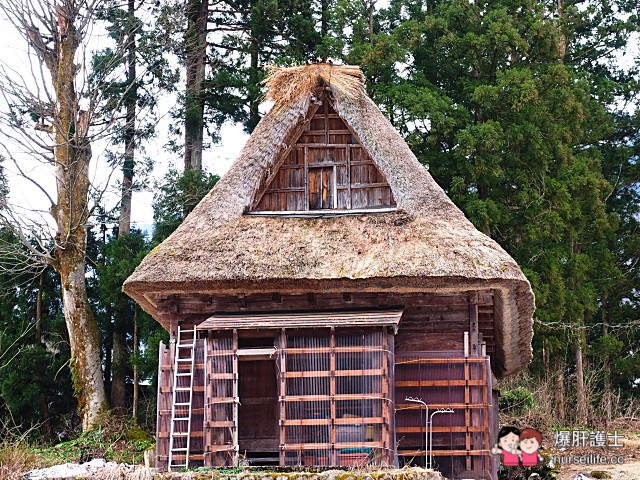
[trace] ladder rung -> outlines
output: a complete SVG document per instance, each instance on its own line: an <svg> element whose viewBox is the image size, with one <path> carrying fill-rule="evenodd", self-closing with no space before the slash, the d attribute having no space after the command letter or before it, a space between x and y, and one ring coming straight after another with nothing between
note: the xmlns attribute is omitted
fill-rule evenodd
<svg viewBox="0 0 640 480"><path fill-rule="evenodd" d="M193 360L193 358L178 358L177 361L180 362L192 362Z"/></svg>
<svg viewBox="0 0 640 480"><path fill-rule="evenodd" d="M190 391L191 389L191 387L176 387L175 390L178 391Z"/></svg>
<svg viewBox="0 0 640 480"><path fill-rule="evenodd" d="M173 435L174 437L178 436L179 437L184 437L189 436L191 435L187 432L174 432Z"/></svg>
<svg viewBox="0 0 640 480"><path fill-rule="evenodd" d="M190 348L194 347L193 343L188 343L186 344L179 344L178 347L181 348Z"/></svg>
<svg viewBox="0 0 640 480"><path fill-rule="evenodd" d="M178 406L186 406L190 405L190 402L177 402L173 405Z"/></svg>
<svg viewBox="0 0 640 480"><path fill-rule="evenodd" d="M190 372L186 372L188 373L177 373L176 376L190 376L193 374Z"/></svg>
<svg viewBox="0 0 640 480"><path fill-rule="evenodd" d="M173 421L187 421L191 418L187 417L178 417L173 419L175 420Z"/></svg>
<svg viewBox="0 0 640 480"><path fill-rule="evenodd" d="M189 450L186 448L174 448L170 451L174 452L178 452L185 451Z"/></svg>

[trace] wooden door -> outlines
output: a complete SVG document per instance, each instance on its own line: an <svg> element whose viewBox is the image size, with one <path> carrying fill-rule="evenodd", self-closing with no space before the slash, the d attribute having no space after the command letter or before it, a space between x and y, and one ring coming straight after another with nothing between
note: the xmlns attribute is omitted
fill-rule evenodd
<svg viewBox="0 0 640 480"><path fill-rule="evenodd" d="M278 452L278 424L277 379L274 359L263 360L239 361L239 396L240 402L238 414L238 432L240 453L273 452Z"/></svg>
<svg viewBox="0 0 640 480"><path fill-rule="evenodd" d="M335 166L322 167L309 168L309 210L315 210L336 208L336 189Z"/></svg>

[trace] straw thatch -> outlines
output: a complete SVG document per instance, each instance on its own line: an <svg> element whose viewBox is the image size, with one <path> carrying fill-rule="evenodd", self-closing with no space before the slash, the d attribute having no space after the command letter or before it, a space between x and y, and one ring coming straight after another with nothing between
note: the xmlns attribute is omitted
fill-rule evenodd
<svg viewBox="0 0 640 480"><path fill-rule="evenodd" d="M498 371L510 374L522 369L531 359L533 296L529 283L514 260L493 240L476 230L417 160L401 137L366 94L361 85L355 90L351 79L361 77L356 67L313 66L278 71L267 84L282 91L271 93L278 106L262 119L232 167L171 236L148 256L125 283L124 290L153 315L157 315L153 301L154 292L211 292L368 290L409 291L463 291L478 288L494 288L496 292L496 351ZM331 218L303 218L257 217L245 215L265 175L271 172L292 131L307 116L314 93L312 84L329 93L335 110L355 132L379 169L386 176L399 210L393 213ZM296 78L301 78L301 95L296 95ZM338 87L332 83L335 78L343 79Z"/></svg>

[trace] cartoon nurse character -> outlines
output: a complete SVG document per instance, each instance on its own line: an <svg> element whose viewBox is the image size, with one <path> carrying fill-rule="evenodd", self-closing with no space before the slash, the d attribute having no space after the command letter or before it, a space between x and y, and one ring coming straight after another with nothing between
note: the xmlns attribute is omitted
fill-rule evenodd
<svg viewBox="0 0 640 480"><path fill-rule="evenodd" d="M533 466L537 465L539 461L543 461L542 457L538 452L541 446L542 440L542 435L536 429L528 428L521 432L519 438L522 463L523 466Z"/></svg>
<svg viewBox="0 0 640 480"><path fill-rule="evenodd" d="M493 454L502 454L502 464L505 466L518 466L519 462L519 454L521 453L519 449L520 431L518 428L511 426L504 426L499 432L497 445L491 450Z"/></svg>

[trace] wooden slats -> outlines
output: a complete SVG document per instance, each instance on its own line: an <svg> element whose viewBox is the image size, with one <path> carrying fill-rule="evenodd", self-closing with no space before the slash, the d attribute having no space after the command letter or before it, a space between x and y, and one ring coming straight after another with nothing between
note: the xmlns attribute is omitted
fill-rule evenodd
<svg viewBox="0 0 640 480"><path fill-rule="evenodd" d="M283 374L286 378L313 378L330 377L332 374L336 377L351 377L355 376L359 377L364 376L382 376L382 369L363 369L361 370L336 370L333 372L329 370L327 371L299 371L301 372L290 371Z"/></svg>
<svg viewBox="0 0 640 480"><path fill-rule="evenodd" d="M287 419L281 421L284 426L299 426L322 425L361 425L380 424L385 421L380 417L363 417L357 418L337 418L332 420L331 418L321 419Z"/></svg>
<svg viewBox="0 0 640 480"><path fill-rule="evenodd" d="M290 136L278 157L271 173L265 178L252 204L251 211L272 212L321 211L328 210L378 207L383 206L392 207L396 204L387 180L361 145L356 134L335 112L325 98L321 107L312 106L303 128L293 129L300 132ZM317 199L327 199L326 203ZM333 192L334 196L326 195ZM332 172L326 168L333 168ZM352 181L356 186L352 188Z"/></svg>
<svg viewBox="0 0 640 480"><path fill-rule="evenodd" d="M469 427L465 426L434 426L431 430L435 433L455 433L478 432L484 432L484 426L473 426ZM408 427L400 426L395 429L397 433L424 433L425 429L424 426L412 426Z"/></svg>
<svg viewBox="0 0 640 480"><path fill-rule="evenodd" d="M474 409L484 409L488 408L492 406L491 404L483 403L472 404L456 403L430 403L429 406L432 409L437 409L450 408L455 410ZM420 405L413 403L396 403L396 411L407 410L419 410L424 409Z"/></svg>
<svg viewBox="0 0 640 480"><path fill-rule="evenodd" d="M465 450L433 449L433 457L446 456L465 456L469 455L474 456L490 456L490 450ZM416 456L424 456L426 451L422 450L418 450L412 449L409 450L403 449L398 450L398 455L403 456L415 457Z"/></svg>
<svg viewBox="0 0 640 480"><path fill-rule="evenodd" d="M221 330L267 328L300 328L323 327L360 326L390 326L397 327L403 315L403 310L392 310L388 311L348 312L301 313L281 314L226 315L213 315L196 327L200 330Z"/></svg>
<svg viewBox="0 0 640 480"><path fill-rule="evenodd" d="M396 381L395 383L396 387L454 387L477 386L484 386L484 380L412 380L410 381Z"/></svg>
<svg viewBox="0 0 640 480"><path fill-rule="evenodd" d="M334 449L363 448L381 448L382 446L381 442L337 442L335 443L294 443L283 445L282 444L281 449L286 450L328 450L334 448Z"/></svg>

